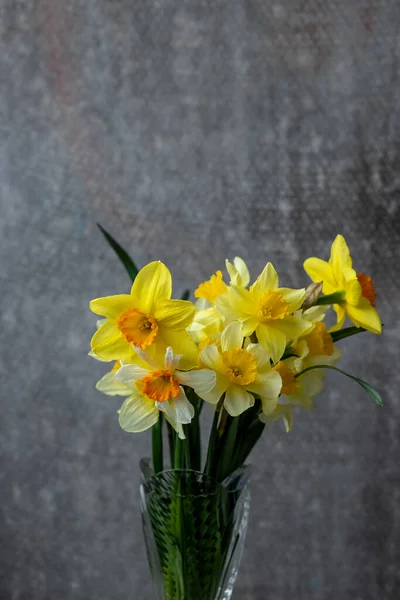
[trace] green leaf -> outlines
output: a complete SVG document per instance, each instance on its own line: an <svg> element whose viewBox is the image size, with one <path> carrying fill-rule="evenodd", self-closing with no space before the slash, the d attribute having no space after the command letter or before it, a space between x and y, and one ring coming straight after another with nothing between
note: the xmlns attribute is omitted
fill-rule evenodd
<svg viewBox="0 0 400 600"><path fill-rule="evenodd" d="M182 300L188 300L190 296L190 290L188 289L186 289L183 293L181 297Z"/></svg>
<svg viewBox="0 0 400 600"><path fill-rule="evenodd" d="M308 371L315 369L330 369L338 372L348 377L358 383L374 400L379 406L383 406L383 400L381 396L377 390L372 386L366 382L336 367L329 365L315 365L305 369L301 372L294 376L296 379Z"/></svg>
<svg viewBox="0 0 400 600"><path fill-rule="evenodd" d="M316 300L315 305L324 305L339 304L345 300L345 291L341 290L338 291L327 295L321 296Z"/></svg>
<svg viewBox="0 0 400 600"><path fill-rule="evenodd" d="M136 277L138 273L138 269L133 261L129 255L107 231L98 223L96 224L111 247L115 252L124 266L130 277L133 282Z"/></svg>
<svg viewBox="0 0 400 600"><path fill-rule="evenodd" d="M353 326L336 331L330 333L330 334L334 343L342 339L367 331L367 330L361 327Z"/></svg>

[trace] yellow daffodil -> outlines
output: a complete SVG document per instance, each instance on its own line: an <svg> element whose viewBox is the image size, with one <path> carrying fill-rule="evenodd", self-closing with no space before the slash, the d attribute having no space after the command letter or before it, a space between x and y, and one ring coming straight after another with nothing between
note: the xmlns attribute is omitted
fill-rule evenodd
<svg viewBox="0 0 400 600"><path fill-rule="evenodd" d="M188 329L191 336L201 349L207 345L215 342L219 340L224 324L224 318L220 312L216 309L214 303L216 299L227 292L228 287L223 280L221 271L217 271L208 281L204 282L195 290L194 294L198 299L195 305L196 311L193 322ZM235 257L232 263L226 258L226 268L230 277L230 284L245 287L249 284L250 276L247 266L243 260L239 257Z"/></svg>
<svg viewBox="0 0 400 600"><path fill-rule="evenodd" d="M192 323L188 328L188 331L192 338L200 348L202 348L209 343L212 343L218 340L223 328L223 316L216 310L214 306L204 299L199 299L195 304L196 311L194 319Z"/></svg>
<svg viewBox="0 0 400 600"><path fill-rule="evenodd" d="M181 435L181 429L178 425L189 424L194 415L194 409L187 398L182 385L192 387L200 399L215 386L216 377L214 372L207 369L188 371L181 371L177 369L181 356L173 354L172 347L167 347L165 354L164 361L162 365L138 348L142 361L147 360L146 368L135 364L123 365L116 373L116 378L124 385L129 387L131 395L126 399L119 412L119 421L122 428L130 432L138 432L150 428L158 419L161 410L167 419Z"/></svg>
<svg viewBox="0 0 400 600"><path fill-rule="evenodd" d="M218 297L227 292L228 288L227 284L223 280L222 270L217 270L211 277L210 279L200 284L195 291L194 294L196 298L204 299L211 303L213 303ZM230 277L230 285L236 285L240 287L247 287L250 280L250 275L246 263L239 257L235 257L232 264L227 258L225 262L228 273Z"/></svg>
<svg viewBox="0 0 400 600"><path fill-rule="evenodd" d="M375 308L375 292L371 278L361 273L357 274L353 268L349 249L343 236L338 234L332 245L329 262L314 257L307 259L304 263L304 267L307 273L314 282L322 281L324 294L338 293L343 295L333 306L337 316L337 324L332 330L340 329L343 325L347 314L350 319L356 326L364 328L376 334L381 333L382 327L379 316Z"/></svg>
<svg viewBox="0 0 400 600"><path fill-rule="evenodd" d="M325 323L319 321L315 323L311 332L299 339L291 348L298 355L279 362L274 368L281 375L282 381L281 397L283 396L285 402L311 409L313 404L312 398L319 394L322 389L325 372L321 369L311 370L298 377L294 376L311 366L322 365L334 366L338 361L342 352L333 344L332 336L327 332Z"/></svg>
<svg viewBox="0 0 400 600"><path fill-rule="evenodd" d="M263 346L275 364L283 354L287 344L300 336L312 326L309 321L293 314L301 307L305 293L305 289L278 288L278 276L272 264L268 263L259 277L249 290L234 285L229 288L226 294L216 299L216 307L225 317L227 322L238 320L242 323L243 335L249 336L255 332L259 343Z"/></svg>
<svg viewBox="0 0 400 600"><path fill-rule="evenodd" d="M217 297L227 291L227 286L223 279L222 270L217 270L215 274L212 275L210 279L200 284L194 292L194 296L197 298L202 298L210 302L214 302Z"/></svg>
<svg viewBox="0 0 400 600"><path fill-rule="evenodd" d="M216 372L216 382L214 388L203 396L204 400L212 404L217 404L222 395L225 394L224 405L228 413L232 416L238 416L254 404L253 392L261 397L263 411L267 414L275 409L281 387L281 379L278 373L271 369L269 358L260 344L249 344L244 350L241 324L237 321L229 324L221 334L221 350L214 344L206 346L200 356L202 363Z"/></svg>
<svg viewBox="0 0 400 600"><path fill-rule="evenodd" d="M197 365L198 355L196 346L186 330L193 320L195 310L191 302L180 300L171 300L172 283L170 272L164 264L158 261L149 264L140 270L134 281L130 294L124 294L95 299L89 305L93 312L106 318L94 335L91 342L92 351L104 360L133 360L135 356L133 346L150 351L153 355L158 354L163 355L167 346L171 346L174 351L183 354L182 364L185 369Z"/></svg>

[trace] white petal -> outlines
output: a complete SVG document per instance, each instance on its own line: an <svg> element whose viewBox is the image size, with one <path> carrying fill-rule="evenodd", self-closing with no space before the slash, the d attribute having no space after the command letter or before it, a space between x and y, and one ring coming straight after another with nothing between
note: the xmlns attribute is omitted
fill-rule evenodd
<svg viewBox="0 0 400 600"><path fill-rule="evenodd" d="M242 348L243 339L242 326L239 321L233 321L225 328L221 335L221 347L223 352L236 348Z"/></svg>
<svg viewBox="0 0 400 600"><path fill-rule="evenodd" d="M182 384L193 388L196 393L202 398L202 393L210 392L215 385L216 381L216 375L214 371L206 369L200 369L186 372L178 371L174 374Z"/></svg>
<svg viewBox="0 0 400 600"><path fill-rule="evenodd" d="M156 405L158 409L163 411L171 420L177 423L186 424L190 423L195 413L194 408L185 395L183 388L180 388L180 393L176 398L163 402L157 402Z"/></svg>
<svg viewBox="0 0 400 600"><path fill-rule="evenodd" d="M116 373L116 376L118 380L122 382L127 384L131 384L136 381L141 379L151 372L138 366L133 364L132 364L122 366Z"/></svg>
<svg viewBox="0 0 400 600"><path fill-rule="evenodd" d="M229 414L234 417L239 415L249 408L254 405L254 397L243 388L239 386L233 385L227 389L224 402L224 406Z"/></svg>
<svg viewBox="0 0 400 600"><path fill-rule="evenodd" d="M164 416L166 420L167 421L168 421L177 433L179 438L183 440L187 438L186 437L183 430L182 424L178 423L172 419L164 412Z"/></svg>
<svg viewBox="0 0 400 600"><path fill-rule="evenodd" d="M123 430L130 432L140 432L150 428L158 421L159 416L159 412L156 407L154 401L139 393L140 392L136 392L126 399L119 411L119 423Z"/></svg>
<svg viewBox="0 0 400 600"><path fill-rule="evenodd" d="M88 353L88 357L89 356L92 358L101 362L111 362L111 361L107 359L107 360L100 357L92 350L91 349Z"/></svg>
<svg viewBox="0 0 400 600"><path fill-rule="evenodd" d="M168 346L165 353L164 365L167 370L174 372L175 370L178 366L180 359L182 356L182 354L176 355L173 352L172 347Z"/></svg>
<svg viewBox="0 0 400 600"><path fill-rule="evenodd" d="M112 396L128 396L132 394L132 387L124 383L117 379L115 372L109 372L100 379L97 383L95 388L103 393Z"/></svg>

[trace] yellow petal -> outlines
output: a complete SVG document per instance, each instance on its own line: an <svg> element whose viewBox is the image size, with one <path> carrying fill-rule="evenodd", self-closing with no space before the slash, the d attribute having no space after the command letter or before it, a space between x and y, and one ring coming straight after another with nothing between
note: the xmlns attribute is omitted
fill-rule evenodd
<svg viewBox="0 0 400 600"><path fill-rule="evenodd" d="M223 352L235 348L241 348L243 340L242 326L239 321L232 321L223 331L221 335L221 347Z"/></svg>
<svg viewBox="0 0 400 600"><path fill-rule="evenodd" d="M345 321L346 317L346 313L345 308L341 305L336 304L332 306L337 316L337 324L331 327L328 331L329 333L340 330L342 327Z"/></svg>
<svg viewBox="0 0 400 600"><path fill-rule="evenodd" d="M144 312L153 315L157 300L166 299L170 299L172 291L172 281L171 274L167 267L160 261L154 261L141 269L135 279L132 286L131 293L138 301L138 307Z"/></svg>
<svg viewBox="0 0 400 600"><path fill-rule="evenodd" d="M288 402L310 408L309 400L321 392L323 385L325 373L321 368L317 370L309 371L297 379L297 384L298 388L295 393L287 395Z"/></svg>
<svg viewBox="0 0 400 600"><path fill-rule="evenodd" d="M236 286L231 286L228 290L228 297L231 308L234 313L234 318L238 320L242 320L249 316L253 315L256 311L257 307L254 295L247 289ZM217 307L218 309L218 302Z"/></svg>
<svg viewBox="0 0 400 600"><path fill-rule="evenodd" d="M354 306L358 306L359 302L362 295L362 288L357 278L356 277L346 282L344 287L346 294L345 298L346 302Z"/></svg>
<svg viewBox="0 0 400 600"><path fill-rule="evenodd" d="M175 331L160 324L159 331L159 336L165 344L165 347L171 346L174 354L182 354L179 364L180 369L187 370L197 366L199 359L199 354L198 347L186 331Z"/></svg>
<svg viewBox="0 0 400 600"><path fill-rule="evenodd" d="M122 429L128 432L140 432L150 428L159 420L159 412L155 405L154 401L135 391L132 395L125 400L119 412L119 423Z"/></svg>
<svg viewBox="0 0 400 600"><path fill-rule="evenodd" d="M343 236L339 234L336 237L331 247L331 254L329 262L332 268L337 282L340 275L344 269L352 269L352 260L350 254L349 249L345 240Z"/></svg>
<svg viewBox="0 0 400 600"><path fill-rule="evenodd" d="M241 287L246 287L249 283L250 279L250 275L246 263L239 257L234 257L233 265L229 260L226 260L226 267L228 272L230 276L230 281L231 285L237 285Z"/></svg>
<svg viewBox="0 0 400 600"><path fill-rule="evenodd" d="M132 347L126 343L120 331L112 321L106 321L94 334L91 341L91 348L96 354L105 360L114 360L129 359L134 352Z"/></svg>
<svg viewBox="0 0 400 600"><path fill-rule="evenodd" d="M220 352L215 344L212 344L205 347L201 353L200 356L201 361L209 368L218 372L223 372L225 368Z"/></svg>
<svg viewBox="0 0 400 600"><path fill-rule="evenodd" d="M271 410L275 409L282 386L282 379L277 371L272 370L268 373L258 375L256 379L252 384L246 385L246 389L251 392L258 394L262 399L271 400L275 404Z"/></svg>
<svg viewBox="0 0 400 600"><path fill-rule="evenodd" d="M252 316L245 318L242 322L242 332L243 336L250 336L256 329L259 324L260 320L254 316Z"/></svg>
<svg viewBox="0 0 400 600"><path fill-rule="evenodd" d="M99 298L95 299L90 302L90 310L96 314L115 320L120 314L128 308L135 305L135 300L130 294L120 294L122 295L117 295Z"/></svg>
<svg viewBox="0 0 400 600"><path fill-rule="evenodd" d="M271 326L279 330L284 333L287 341L291 341L296 339L312 329L313 325L311 322L296 316L288 316L281 320L276 320Z"/></svg>
<svg viewBox="0 0 400 600"><path fill-rule="evenodd" d="M257 368L258 372L267 372L271 370L270 362L269 357L264 348L259 344L249 344L246 349L255 359L257 364Z"/></svg>
<svg viewBox="0 0 400 600"><path fill-rule="evenodd" d="M324 294L329 294L334 292L337 288L337 286L331 265L327 262L315 257L311 257L304 261L303 266L307 274L308 274L312 281L317 282L323 281L323 290Z"/></svg>
<svg viewBox="0 0 400 600"><path fill-rule="evenodd" d="M167 327L183 330L187 328L192 323L195 313L195 306L189 301L180 300L160 299L156 304L154 315L157 322Z"/></svg>
<svg viewBox="0 0 400 600"><path fill-rule="evenodd" d="M289 305L288 312L293 313L298 310L301 306L303 302L305 295L305 289L279 288L279 292L285 300Z"/></svg>
<svg viewBox="0 0 400 600"><path fill-rule="evenodd" d="M286 344L286 338L285 334L273 326L264 324L260 324L256 330L258 340L271 358L273 363L277 363L280 359L284 352Z"/></svg>
<svg viewBox="0 0 400 600"><path fill-rule="evenodd" d="M229 380L224 376L216 372L216 379L214 387L208 392L202 391L201 395L202 399L209 403L214 405L218 403L223 393L225 393L230 384Z"/></svg>
<svg viewBox="0 0 400 600"><path fill-rule="evenodd" d="M262 412L259 417L262 422L267 424L278 420L282 418L283 419L286 431L288 432L292 429L293 423L293 414L292 407L288 405L278 405L273 413L266 415Z"/></svg>
<svg viewBox="0 0 400 600"><path fill-rule="evenodd" d="M254 405L255 401L253 396L240 386L233 385L228 388L225 395L224 406L230 416L234 417L238 416L243 413L247 409Z"/></svg>
<svg viewBox="0 0 400 600"><path fill-rule="evenodd" d="M250 289L258 300L267 290L274 289L278 288L278 275L273 265L269 262L264 268L262 272L257 279Z"/></svg>
<svg viewBox="0 0 400 600"><path fill-rule="evenodd" d="M353 324L359 327L362 327L375 334L380 334L382 330L382 325L378 314L376 310L366 298L362 298L358 306L356 307L346 304L346 311Z"/></svg>

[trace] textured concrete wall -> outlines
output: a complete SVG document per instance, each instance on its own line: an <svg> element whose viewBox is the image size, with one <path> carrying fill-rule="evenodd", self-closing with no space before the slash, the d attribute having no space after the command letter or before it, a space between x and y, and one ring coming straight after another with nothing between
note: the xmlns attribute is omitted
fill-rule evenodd
<svg viewBox="0 0 400 600"><path fill-rule="evenodd" d="M144 1L112 0L1 0L0 191L1 445L0 600L120 600L153 598L139 524L137 460L149 452L149 435L129 435L120 430L115 416L119 401L96 392L93 386L105 369L85 356L96 319L88 311L89 298L128 290L128 280L94 225L98 220L130 249L139 265L159 257L171 267L177 294L221 266L226 256L242 255L256 273L268 259L275 263L287 285L303 285L302 259L311 255L326 256L332 238L340 231L349 239L357 269L374 275L385 329L384 337L362 336L344 342L343 367L375 384L387 400L381 410L356 386L332 374L313 414L298 413L293 433L286 435L280 425L271 426L254 454L253 508L248 540L235 598L243 600L390 600L399 598L400 573L399 400L399 343L400 175L399 48L400 3L396 0L284 0Z"/></svg>

